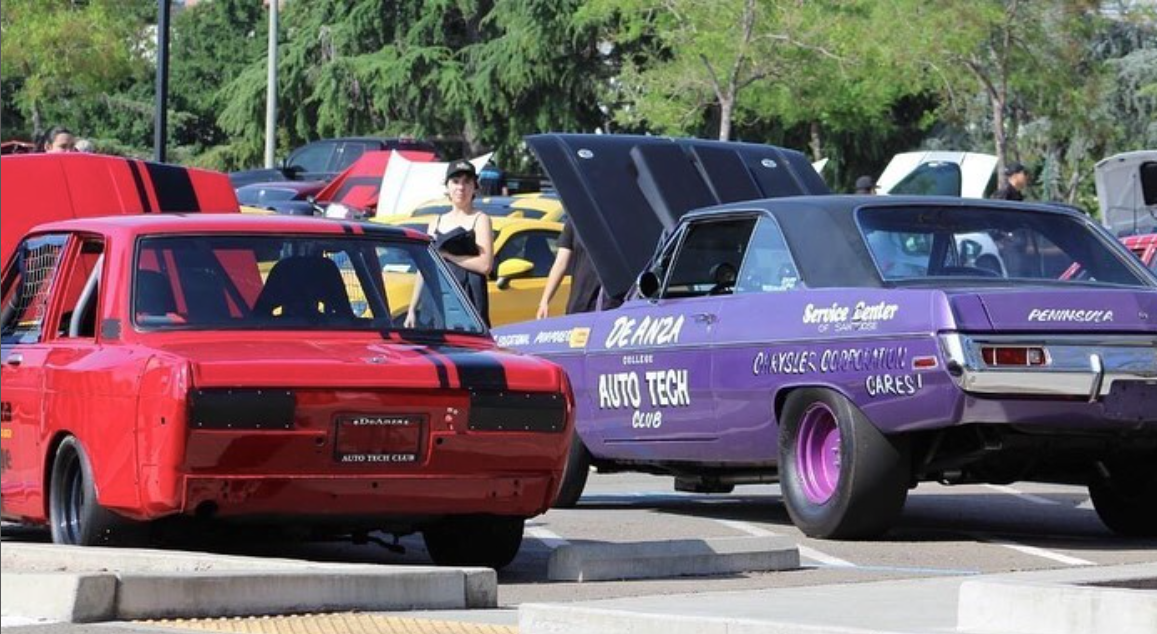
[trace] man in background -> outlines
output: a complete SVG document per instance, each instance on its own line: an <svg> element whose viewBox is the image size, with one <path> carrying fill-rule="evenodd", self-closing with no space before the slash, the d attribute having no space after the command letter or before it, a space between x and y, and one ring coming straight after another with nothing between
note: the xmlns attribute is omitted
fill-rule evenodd
<svg viewBox="0 0 1157 634"><path fill-rule="evenodd" d="M1004 173L1006 177L1005 184L992 194L991 198L1001 200L1020 201L1024 201L1023 190L1029 185L1029 177L1025 166L1021 163L1013 161L1009 163L1005 168Z"/></svg>
<svg viewBox="0 0 1157 634"><path fill-rule="evenodd" d="M856 179L855 186L855 193L861 195L875 195L877 190L877 186L874 180L871 176L865 175Z"/></svg>

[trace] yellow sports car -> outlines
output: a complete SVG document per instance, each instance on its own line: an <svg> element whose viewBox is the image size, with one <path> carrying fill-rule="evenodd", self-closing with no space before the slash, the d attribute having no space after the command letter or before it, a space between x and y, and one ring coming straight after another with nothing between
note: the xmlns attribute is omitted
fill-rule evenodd
<svg viewBox="0 0 1157 634"><path fill-rule="evenodd" d="M489 283L490 317L493 326L534 319L538 305L557 251L557 242L562 230L562 223L539 220L530 220L514 217L493 217L495 264ZM413 282L413 273L388 263L383 266L390 297L407 297ZM557 292L551 302L551 315L560 315L564 313L572 279L567 275L563 279ZM428 228L430 216L419 216L384 220L380 218L372 221L413 228L424 233ZM391 304L395 310L406 308Z"/></svg>
<svg viewBox="0 0 1157 634"><path fill-rule="evenodd" d="M504 218L564 222L566 215L560 199L552 191L512 196L498 196L482 197L475 200L474 207L496 220ZM429 217L447 212L450 208L449 201L444 197L439 197L420 204L408 213L378 216L380 221L390 224L404 223L406 218Z"/></svg>

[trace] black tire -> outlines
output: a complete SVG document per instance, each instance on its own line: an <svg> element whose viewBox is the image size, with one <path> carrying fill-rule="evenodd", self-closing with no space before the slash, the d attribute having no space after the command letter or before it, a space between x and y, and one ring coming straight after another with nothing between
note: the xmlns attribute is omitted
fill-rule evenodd
<svg viewBox="0 0 1157 634"><path fill-rule="evenodd" d="M79 441L74 437L68 437L61 442L54 457L49 490L49 520L53 543L86 546L101 545L135 545L144 541L144 525L121 517L102 507L97 499L91 463Z"/></svg>
<svg viewBox="0 0 1157 634"><path fill-rule="evenodd" d="M423 530L423 539L433 562L442 566L477 566L501 569L513 561L519 550L523 539L524 519L519 517L480 515L447 518Z"/></svg>
<svg viewBox="0 0 1157 634"><path fill-rule="evenodd" d="M1108 476L1097 474L1090 482L1088 488L1095 509L1102 522L1114 532L1128 537L1157 537L1157 467L1133 464L1129 465L1108 465Z"/></svg>
<svg viewBox="0 0 1157 634"><path fill-rule="evenodd" d="M895 522L906 500L910 476L910 453L907 437L886 437L844 396L827 389L807 388L792 392L785 403L780 419L779 444L781 493L793 523L809 537L832 539L865 539L880 536ZM816 464L827 467L817 475Z"/></svg>
<svg viewBox="0 0 1157 634"><path fill-rule="evenodd" d="M589 475L591 463L591 455L577 434L573 433L567 461L559 491L553 506L555 508L571 508L575 507L582 494Z"/></svg>

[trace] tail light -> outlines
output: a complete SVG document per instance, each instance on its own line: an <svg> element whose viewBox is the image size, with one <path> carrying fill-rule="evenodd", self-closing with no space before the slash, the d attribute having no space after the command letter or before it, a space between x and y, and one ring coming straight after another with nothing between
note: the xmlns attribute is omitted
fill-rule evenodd
<svg viewBox="0 0 1157 634"><path fill-rule="evenodd" d="M1050 363L1046 348L1038 346L983 346L981 350L981 356L986 365L993 367L1036 367L1045 366Z"/></svg>

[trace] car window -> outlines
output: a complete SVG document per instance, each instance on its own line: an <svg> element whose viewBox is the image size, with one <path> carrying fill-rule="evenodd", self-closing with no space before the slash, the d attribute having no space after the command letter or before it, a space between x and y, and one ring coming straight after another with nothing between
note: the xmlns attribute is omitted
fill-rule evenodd
<svg viewBox="0 0 1157 634"><path fill-rule="evenodd" d="M557 250L558 233L547 231L522 231L511 237L504 243L496 258L496 262L500 263L512 258L518 258L530 261L534 266L531 277L547 277L552 266ZM491 277L496 279L496 265Z"/></svg>
<svg viewBox="0 0 1157 634"><path fill-rule="evenodd" d="M351 165L367 151L377 148L379 144L372 144L361 141L350 141L342 143L339 147L338 152L334 155L332 163L327 171L335 172L341 172Z"/></svg>
<svg viewBox="0 0 1157 634"><path fill-rule="evenodd" d="M858 210L857 219L864 239L882 278L889 281L916 280L923 278L1001 278L1024 280L1142 285L1141 281L1118 255L1106 245L1098 233L1080 219L1064 214L977 207L934 207L907 206L894 208L869 207ZM1074 265L1082 270L1082 276L1073 276Z"/></svg>
<svg viewBox="0 0 1157 634"><path fill-rule="evenodd" d="M416 313L418 329L480 333L485 330L445 268L424 242L362 238L335 238L312 236L180 236L143 238L138 246L133 301L135 323L142 329L296 329L386 330L401 327L416 284L423 284Z"/></svg>
<svg viewBox="0 0 1157 634"><path fill-rule="evenodd" d="M63 253L68 237L62 233L26 239L18 248L6 273L3 283L3 309L0 321L0 338L4 344L21 343L34 343L38 341L48 312L50 290L59 270Z"/></svg>
<svg viewBox="0 0 1157 634"><path fill-rule="evenodd" d="M791 289L797 287L800 282L798 271L777 222L772 217L763 217L756 223L756 228L739 273L735 293L771 292Z"/></svg>
<svg viewBox="0 0 1157 634"><path fill-rule="evenodd" d="M259 206L275 202L294 200L298 194L297 190L275 187L271 187L266 184L257 184L240 187L235 191L240 205Z"/></svg>
<svg viewBox="0 0 1157 634"><path fill-rule="evenodd" d="M921 164L887 192L891 195L909 194L914 195L936 195L960 197L962 190L962 177L959 165L951 162L936 161Z"/></svg>
<svg viewBox="0 0 1157 634"><path fill-rule="evenodd" d="M96 318L100 297L100 283L103 266L104 241L96 238L86 238L82 242L77 256L65 272L61 287L61 315L56 328L58 337L85 338L95 338L96 326Z"/></svg>
<svg viewBox="0 0 1157 634"><path fill-rule="evenodd" d="M708 220L691 223L671 265L664 297L685 297L734 292L740 269L757 219L752 218Z"/></svg>
<svg viewBox="0 0 1157 634"><path fill-rule="evenodd" d="M335 149L336 144L331 141L322 141L307 145L294 152L287 161L287 168L304 173L326 172Z"/></svg>

